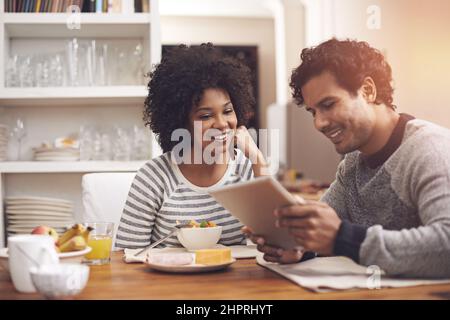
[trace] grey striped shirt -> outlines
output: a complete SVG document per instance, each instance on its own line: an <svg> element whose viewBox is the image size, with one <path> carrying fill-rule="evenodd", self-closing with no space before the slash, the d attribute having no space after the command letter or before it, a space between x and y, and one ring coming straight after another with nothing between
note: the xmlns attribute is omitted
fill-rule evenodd
<svg viewBox="0 0 450 320"><path fill-rule="evenodd" d="M253 172L250 160L246 158L240 150L236 150L237 156L229 164L226 172L219 182L210 187L199 187L192 184L184 177L176 164L171 161L171 152L166 153L146 163L137 173L131 186L118 228L115 246L121 248L137 248L147 246L168 234L177 222L187 222L191 220L201 221L205 220L213 222L223 227L219 243L227 245L245 244L245 238L241 230L242 224L208 194L209 189L253 179ZM182 246L174 235L157 247L174 246Z"/></svg>

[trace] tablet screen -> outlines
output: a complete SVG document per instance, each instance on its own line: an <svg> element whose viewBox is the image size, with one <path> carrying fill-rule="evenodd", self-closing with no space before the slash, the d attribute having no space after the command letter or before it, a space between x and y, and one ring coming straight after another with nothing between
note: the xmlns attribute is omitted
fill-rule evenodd
<svg viewBox="0 0 450 320"><path fill-rule="evenodd" d="M255 234L263 236L268 244L278 246L287 249L291 249L299 246L289 234L287 228L277 228L275 225L276 218L273 213L276 208L291 205L302 201L289 193L278 181L271 177L260 177L253 180L231 185L216 189L210 193L218 202L245 225L252 229Z"/></svg>

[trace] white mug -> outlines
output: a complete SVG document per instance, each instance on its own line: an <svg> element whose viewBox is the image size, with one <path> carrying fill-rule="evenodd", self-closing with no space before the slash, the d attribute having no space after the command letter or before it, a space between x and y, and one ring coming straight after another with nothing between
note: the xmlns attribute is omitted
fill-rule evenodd
<svg viewBox="0 0 450 320"><path fill-rule="evenodd" d="M32 282L30 274L30 267L39 267L44 264L55 264L59 263L59 259L55 249L54 239L50 236L46 235L20 235L8 237L8 241L9 269L13 283L17 291L26 293L37 292Z"/></svg>

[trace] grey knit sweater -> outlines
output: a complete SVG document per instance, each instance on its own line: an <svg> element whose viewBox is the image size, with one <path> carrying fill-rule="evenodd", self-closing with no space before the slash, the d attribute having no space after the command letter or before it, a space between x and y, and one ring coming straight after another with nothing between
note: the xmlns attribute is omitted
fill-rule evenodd
<svg viewBox="0 0 450 320"><path fill-rule="evenodd" d="M366 158L358 151L347 154L339 166L336 179L321 199L333 208L343 221L338 233L334 250L335 255L345 255L364 265L377 265L391 275L434 278L443 277L450 277L450 131L429 122L417 119L403 113L387 144L378 153Z"/></svg>

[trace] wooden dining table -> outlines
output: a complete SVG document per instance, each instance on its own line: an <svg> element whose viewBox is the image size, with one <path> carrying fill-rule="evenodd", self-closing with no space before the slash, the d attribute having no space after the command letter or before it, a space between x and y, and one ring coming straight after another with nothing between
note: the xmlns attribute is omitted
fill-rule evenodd
<svg viewBox="0 0 450 320"><path fill-rule="evenodd" d="M116 299L120 300L133 299L192 300L256 300L329 299L450 299L450 284L421 286L402 288L344 291L325 293L316 293L301 287L287 279L257 264L255 259L238 259L234 264L223 270L205 273L185 274L178 274L158 272L141 263L128 264L122 261L123 252L113 252L110 265L90 266L90 275L88 283L84 290L73 299L89 300L94 299ZM44 299L39 293L25 294L16 291L7 271L0 269L0 299Z"/></svg>

